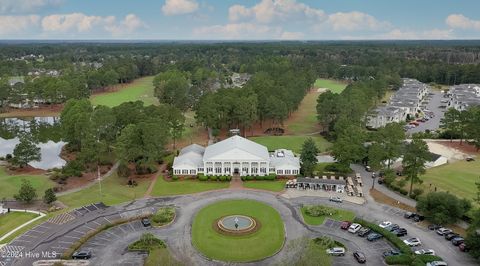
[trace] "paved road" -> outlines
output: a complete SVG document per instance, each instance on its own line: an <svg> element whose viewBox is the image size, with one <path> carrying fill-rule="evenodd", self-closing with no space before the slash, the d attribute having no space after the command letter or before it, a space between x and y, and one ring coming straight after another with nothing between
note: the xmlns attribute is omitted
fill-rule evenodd
<svg viewBox="0 0 480 266"><path fill-rule="evenodd" d="M407 133L410 134L419 132L423 132L428 129L431 130L437 130L440 126L440 122L444 115L445 108L441 108L440 106L442 105L441 100L445 100L444 99L441 91L434 90L430 92L429 99L430 99L428 104L427 105L427 109L433 112L434 112L435 116L428 121L424 123L420 123L420 125L419 126L408 130Z"/></svg>
<svg viewBox="0 0 480 266"><path fill-rule="evenodd" d="M315 197L308 197L288 199L267 192L236 190L224 190L181 196L137 200L129 203L111 207L93 206L72 213L73 218L68 216L45 223L33 229L16 239L9 247L22 247L23 254L28 251L38 252L45 251L54 251L62 252L83 235L90 230L115 219L132 217L151 212L162 206L175 206L177 214L175 222L168 226L157 229L144 229L138 221L113 228L93 238L85 244L86 249L95 247L91 265L140 265L143 254L126 253L126 246L138 238L144 232L148 230L165 240L175 258L182 261L187 265L227 265L227 263L207 260L191 245L191 227L193 219L198 211L203 207L219 200L232 199L251 199L263 202L275 208L280 214L284 222L286 235L286 243L305 236L312 237L323 235L327 235L339 240L347 245L349 252L344 258L334 258L334 265L344 265L355 264L351 255L353 250L361 250L366 253L369 261L367 265L385 265L378 254L390 247L383 241L373 244L360 237L351 235L338 229L338 224L332 222L319 226L307 226L303 223L300 212L300 207L305 204L321 204L339 207L353 211L361 218L374 222L389 220L407 228L410 237L419 237L424 244L421 248L432 248L451 265L475 265L471 258L434 233L420 227L410 221L403 218L403 211L369 201L366 205L359 205L344 203L338 205L327 200ZM248 263L243 265L278 265L293 255L285 248L272 257L256 263ZM16 260L4 261L7 265L30 265L36 259L28 258L17 258Z"/></svg>

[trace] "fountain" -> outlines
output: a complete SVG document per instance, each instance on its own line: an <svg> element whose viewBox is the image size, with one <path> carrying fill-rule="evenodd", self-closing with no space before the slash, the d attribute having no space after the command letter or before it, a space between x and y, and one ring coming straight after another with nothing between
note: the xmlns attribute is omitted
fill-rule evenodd
<svg viewBox="0 0 480 266"><path fill-rule="evenodd" d="M221 218L217 220L216 225L217 229L222 233L237 235L242 235L252 233L256 230L258 225L257 221L253 218L243 215L232 215L226 216Z"/></svg>

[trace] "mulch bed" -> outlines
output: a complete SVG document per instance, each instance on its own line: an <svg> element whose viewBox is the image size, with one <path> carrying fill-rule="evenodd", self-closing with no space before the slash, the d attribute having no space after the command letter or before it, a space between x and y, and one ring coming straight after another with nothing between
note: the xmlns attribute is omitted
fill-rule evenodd
<svg viewBox="0 0 480 266"><path fill-rule="evenodd" d="M471 154L478 154L479 152L475 146L464 141L461 144L460 141L452 141L454 142L446 141L435 141L435 143L440 144L447 147L456 149L464 153Z"/></svg>
<svg viewBox="0 0 480 266"><path fill-rule="evenodd" d="M408 211L412 212L416 212L416 208L410 206L398 201L394 199L375 189L370 189L370 194L374 199L377 202Z"/></svg>

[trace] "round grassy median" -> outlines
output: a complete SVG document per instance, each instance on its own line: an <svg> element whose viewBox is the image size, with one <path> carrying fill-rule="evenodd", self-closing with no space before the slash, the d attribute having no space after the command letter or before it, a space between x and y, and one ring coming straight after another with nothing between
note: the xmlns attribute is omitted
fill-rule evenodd
<svg viewBox="0 0 480 266"><path fill-rule="evenodd" d="M251 200L228 200L215 203L208 206L199 211L194 220L192 227L192 242L194 246L208 258L218 260L232 262L246 262L257 261L273 255L282 248L284 240L284 225L278 212L273 208L263 203ZM244 215L254 218L262 224L259 230L252 234L241 236L224 235L216 231L213 225L216 220L227 215Z"/></svg>

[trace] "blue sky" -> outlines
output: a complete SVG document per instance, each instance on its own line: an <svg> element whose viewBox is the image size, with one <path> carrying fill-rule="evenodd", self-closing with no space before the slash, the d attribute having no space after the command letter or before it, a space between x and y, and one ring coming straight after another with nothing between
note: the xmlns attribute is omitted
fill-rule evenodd
<svg viewBox="0 0 480 266"><path fill-rule="evenodd" d="M162 40L263 40L267 39L282 40L290 39L299 40L391 39L480 39L480 0L319 0L315 1L311 0L0 0L0 39L139 39Z"/></svg>

